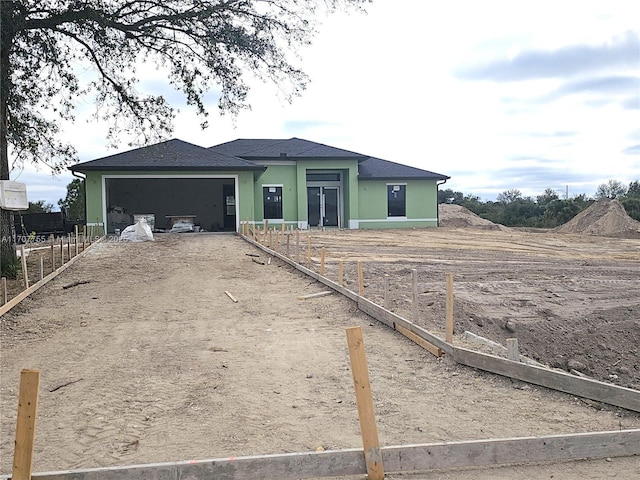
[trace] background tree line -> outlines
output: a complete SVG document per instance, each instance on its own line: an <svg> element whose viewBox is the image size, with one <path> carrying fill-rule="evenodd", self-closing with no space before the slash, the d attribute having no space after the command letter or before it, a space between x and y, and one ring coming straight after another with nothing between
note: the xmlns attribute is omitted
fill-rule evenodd
<svg viewBox="0 0 640 480"><path fill-rule="evenodd" d="M593 198L583 194L578 195L571 198L561 198L554 189L548 188L543 193L535 198L531 197L524 197L521 191L517 189L506 190L498 195L496 201L481 201L480 197L472 194L466 194L448 189L438 191L438 203L447 203L461 205L483 218L506 226L523 227L552 228L566 223L598 199L604 198L617 199L622 203L628 215L640 222L640 184L638 180L633 181L627 186L616 180L610 180L606 183L599 185Z"/></svg>

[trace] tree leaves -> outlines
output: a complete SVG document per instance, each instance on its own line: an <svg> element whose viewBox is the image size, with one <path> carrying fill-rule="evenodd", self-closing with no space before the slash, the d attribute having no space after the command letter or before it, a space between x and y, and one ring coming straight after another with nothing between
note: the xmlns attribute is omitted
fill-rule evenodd
<svg viewBox="0 0 640 480"><path fill-rule="evenodd" d="M205 119L208 113L204 98L206 92L219 89L218 108L220 112L235 115L247 107L248 81L254 77L273 83L290 100L305 89L309 78L290 59L299 47L309 44L316 31L316 19L321 9L330 12L338 8L351 7L360 8L368 0L276 0L267 2L243 0L87 0L18 0L13 2L1 2L3 34L1 47L9 52L8 64L0 81L8 85L1 101L6 102L7 136L16 163L44 161L57 172L76 157L75 148L55 140L59 132L58 120L74 120L73 113L79 101L96 104L95 119L108 122L108 140L113 145L123 133L134 137L133 145L146 144L168 138L176 112L163 96L140 92L135 68L142 63L149 63L167 70L166 82L184 94L186 103Z"/></svg>

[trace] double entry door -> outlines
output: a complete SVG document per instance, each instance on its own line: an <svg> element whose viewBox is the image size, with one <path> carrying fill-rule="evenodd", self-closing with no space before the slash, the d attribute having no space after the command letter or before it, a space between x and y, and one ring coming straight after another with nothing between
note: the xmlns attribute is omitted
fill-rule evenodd
<svg viewBox="0 0 640 480"><path fill-rule="evenodd" d="M307 187L308 215L308 224L309 228L318 227L339 227L339 187L323 186L314 186L312 187Z"/></svg>

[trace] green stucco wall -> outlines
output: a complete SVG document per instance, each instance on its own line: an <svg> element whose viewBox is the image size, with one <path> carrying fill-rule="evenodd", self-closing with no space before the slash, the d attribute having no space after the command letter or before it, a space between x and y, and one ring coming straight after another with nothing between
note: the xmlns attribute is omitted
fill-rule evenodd
<svg viewBox="0 0 640 480"><path fill-rule="evenodd" d="M95 171L87 172L85 181L86 189L86 200L87 222L91 224L105 222L103 207L103 176L146 177L150 178L163 177L207 178L238 176L237 209L236 213L239 220L253 219L255 214L254 187L254 173L250 171L235 172L231 171L200 171L159 171L155 172L137 171Z"/></svg>
<svg viewBox="0 0 640 480"><path fill-rule="evenodd" d="M256 179L254 189L254 209L256 213L254 219L256 222L262 222L264 218L263 197L263 185L281 185L283 188L282 199L283 215L285 223L293 224L297 227L298 215L297 186L297 172L296 165L272 165Z"/></svg>
<svg viewBox="0 0 640 480"><path fill-rule="evenodd" d="M437 227L437 185L435 180L400 180L396 181L374 180L358 180L358 160L297 160L295 165L270 165L263 173L245 172L190 172L162 171L156 172L134 171L112 171L88 172L86 176L87 222L91 224L104 222L103 214L103 176L148 177L189 177L204 178L238 176L238 190L236 194L238 204L237 217L238 221L253 221L263 223L263 185L283 185L283 216L287 225L296 226L307 222L307 200L306 177L307 170L329 170L342 172L342 213L341 224L342 228L373 228L377 229L390 228ZM387 218L387 184L406 184L406 218Z"/></svg>
<svg viewBox="0 0 640 480"><path fill-rule="evenodd" d="M435 180L361 180L358 187L359 195L359 228L373 228L377 229L390 228L433 227L437 226L437 186ZM406 184L406 218L387 218L387 188L388 184Z"/></svg>

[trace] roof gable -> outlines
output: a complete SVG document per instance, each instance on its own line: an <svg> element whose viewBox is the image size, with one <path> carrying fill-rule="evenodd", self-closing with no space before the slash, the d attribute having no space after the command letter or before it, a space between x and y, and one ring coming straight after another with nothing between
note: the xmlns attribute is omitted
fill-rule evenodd
<svg viewBox="0 0 640 480"><path fill-rule="evenodd" d="M448 176L425 170L373 157L359 163L359 179L422 179L445 180L451 178Z"/></svg>
<svg viewBox="0 0 640 480"><path fill-rule="evenodd" d="M71 171L110 170L263 170L264 168L246 160L214 151L177 139L170 140L97 159L77 164L70 167Z"/></svg>

